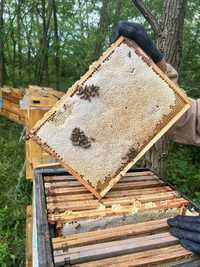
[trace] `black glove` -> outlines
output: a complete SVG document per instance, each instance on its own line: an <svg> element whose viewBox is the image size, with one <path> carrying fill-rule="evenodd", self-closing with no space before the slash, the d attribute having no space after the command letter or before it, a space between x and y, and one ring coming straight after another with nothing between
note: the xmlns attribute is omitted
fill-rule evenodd
<svg viewBox="0 0 200 267"><path fill-rule="evenodd" d="M191 251L195 253L200 254L200 216L196 216L192 217L188 216L176 216L175 218L171 219L168 220L168 224L170 227L170 233L174 236L179 239L182 246Z"/></svg>
<svg viewBox="0 0 200 267"><path fill-rule="evenodd" d="M146 53L148 55L152 58L155 63L159 62L163 59L163 55L156 47L146 32L143 26L137 23L133 23L126 21L119 21L113 32L113 35L111 41L112 42L116 41L120 36L123 36L128 38L136 42Z"/></svg>

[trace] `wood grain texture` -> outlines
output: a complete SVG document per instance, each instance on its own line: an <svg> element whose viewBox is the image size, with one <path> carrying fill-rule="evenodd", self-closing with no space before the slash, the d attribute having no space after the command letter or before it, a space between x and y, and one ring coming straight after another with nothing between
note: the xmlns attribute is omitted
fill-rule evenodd
<svg viewBox="0 0 200 267"><path fill-rule="evenodd" d="M26 116L26 122L27 131L29 131L39 120L43 118L44 114L62 97L63 93L52 89L53 88L46 88L35 86L30 85L26 92L27 103ZM37 166L53 161L53 158L47 153L37 144L31 140L26 140L26 175L27 179L32 180L34 176L33 171Z"/></svg>
<svg viewBox="0 0 200 267"><path fill-rule="evenodd" d="M43 180L41 175L36 175L35 179L34 180L34 190L35 194L34 198L35 208L36 213L35 216L37 232L37 244L38 262L40 267L54 267L53 259L52 256L52 252L50 236L47 215L46 205L44 189Z"/></svg>
<svg viewBox="0 0 200 267"><path fill-rule="evenodd" d="M154 203L157 201L163 201L175 199L178 193L172 192L165 193L157 193L157 195L149 195L137 196L137 198L133 197L125 197L114 199L115 200L111 199L104 200L104 199L100 202L97 201L99 200L93 200L75 201L66 202L50 203L47 204L47 209L49 213L51 213L55 211L60 212L64 212L68 210L71 211L77 211L95 209L101 208L102 206L106 208L111 207L115 205L120 205L121 207L125 206L132 205L137 201L140 201L140 203L146 203L150 202Z"/></svg>
<svg viewBox="0 0 200 267"><path fill-rule="evenodd" d="M149 221L147 222L120 226L106 229L102 229L90 232L88 232L77 234L68 235L65 237L61 237L53 238L52 243L53 241L53 249L56 250L61 250L65 248L85 246L86 245L93 244L97 244L103 242L108 242L116 240L126 239L132 237L156 233L163 231L165 231L169 228L165 219L161 220Z"/></svg>
<svg viewBox="0 0 200 267"><path fill-rule="evenodd" d="M51 239L53 251L52 249L55 266L88 266L105 266L146 266L150 267L157 266L161 266L170 267L180 263L192 263L194 260L198 262L198 258L178 244L178 240L170 235L167 219L177 213L181 212L182 207L188 204L188 201L183 198L175 191L163 183L157 176L152 173L128 173L119 184L124 185L139 183L148 184L146 188L133 189L133 184L130 189L124 190L115 190L113 187L103 200L99 201L87 190L80 193L80 189L86 189L80 184L78 185L76 180L68 174L64 174L62 170L54 174L52 170L47 168L46 175L40 177L44 182L44 189L42 195L43 197L46 189L46 205L51 205L52 210L47 208L48 216L48 222L56 225L57 233L57 237ZM141 204L135 214L139 215L145 211L149 214L155 214L151 217L142 217L145 221L138 223L134 220L127 220L123 223L125 218L132 217L133 213L132 204L135 202ZM51 195L49 189L53 190L58 189L71 189L73 194ZM76 222L73 227L79 227L83 229L80 232L68 227L64 233L64 226L62 232L65 236L61 236L61 229L64 222L70 222L65 226L70 227L71 222ZM155 185L152 187L148 183L154 183L155 181L160 183L160 186ZM163 217L158 217L154 212L163 213ZM98 209L97 205L105 205L105 209ZM43 209L37 209L42 217ZM116 224L117 219L121 220L120 224ZM133 196L128 194L133 191ZM110 208L113 204L116 208ZM46 235L42 233L41 237Z"/></svg>
<svg viewBox="0 0 200 267"><path fill-rule="evenodd" d="M54 258L55 266L59 266L60 262L65 263L64 258L68 258L70 263L73 264L91 261L92 260L99 260L105 258L118 256L131 253L136 252L159 248L165 246L176 245L179 241L168 233L162 233L148 236L139 237L116 241L104 243L89 245L81 247L68 248L67 252L59 251L55 252ZM56 264L59 263L59 265Z"/></svg>
<svg viewBox="0 0 200 267"><path fill-rule="evenodd" d="M57 220L61 223L77 220L93 219L101 217L116 216L145 212L149 212L154 210L174 208L181 211L183 206L187 205L188 201L184 199L175 191L168 186L154 174L150 172L145 173L143 172L137 172L135 173L128 173L122 178L120 182L113 187L104 198L99 201L89 191L70 175L44 176L44 182L49 222L54 224Z"/></svg>
<svg viewBox="0 0 200 267"><path fill-rule="evenodd" d="M100 210L97 209L95 210L73 211L75 212L65 210L67 211L59 214L49 213L48 217L49 223L54 223L59 222L64 223L66 222L77 221L85 219L93 219L111 216L128 215L134 214L135 213L139 213L147 211L149 212L155 210L164 209L177 208L177 209L182 207L183 206L188 204L188 201L182 198L179 198L179 199L154 202L146 203L142 204L137 202L132 205L127 205L120 207L120 206L115 209L113 208L107 208Z"/></svg>
<svg viewBox="0 0 200 267"><path fill-rule="evenodd" d="M32 206L27 206L26 211L26 267L32 267Z"/></svg>
<svg viewBox="0 0 200 267"><path fill-rule="evenodd" d="M0 107L0 115L1 115L21 125L25 125L25 113L20 107L20 101L23 97L24 96L24 92L25 91L10 87L4 87L0 88L0 98L2 101L2 107Z"/></svg>
<svg viewBox="0 0 200 267"><path fill-rule="evenodd" d="M129 190L122 191L124 190L118 191L111 191L106 195L104 199L114 199L127 196L134 196L136 197L140 195L144 195L148 194L153 196L158 193L167 192L172 192L173 190L168 186L163 186L161 187L149 188L137 190ZM80 193L74 194L74 193L69 195L69 194L60 195L54 194L54 191L50 191L50 193L47 189L47 198L46 196L47 203L58 203L70 201L92 200L94 200L94 196L89 192Z"/></svg>
<svg viewBox="0 0 200 267"><path fill-rule="evenodd" d="M185 259L187 262L187 258L191 258L193 257L192 253L185 249L180 245L173 245L173 246L155 249L134 253L133 253L126 255L115 257L114 260L111 258L79 264L74 265L74 266L78 267L108 267L106 266L113 267L111 266L125 267L129 266L136 267L159 266L163 266L161 265L168 262L172 264L171 267L177 261L181 259Z"/></svg>

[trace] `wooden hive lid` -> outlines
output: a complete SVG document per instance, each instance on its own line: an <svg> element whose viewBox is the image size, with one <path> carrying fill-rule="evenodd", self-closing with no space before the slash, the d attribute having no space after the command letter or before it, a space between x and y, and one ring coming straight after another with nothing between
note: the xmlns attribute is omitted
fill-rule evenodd
<svg viewBox="0 0 200 267"><path fill-rule="evenodd" d="M51 108L64 94L63 92L52 89L53 88L34 86L36 85L30 85L26 91L26 95L28 99L28 104L30 108L47 109L47 110Z"/></svg>

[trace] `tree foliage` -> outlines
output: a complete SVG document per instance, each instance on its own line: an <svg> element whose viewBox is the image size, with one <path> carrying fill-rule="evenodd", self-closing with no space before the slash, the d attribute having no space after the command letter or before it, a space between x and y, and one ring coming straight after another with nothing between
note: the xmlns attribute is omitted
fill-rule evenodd
<svg viewBox="0 0 200 267"><path fill-rule="evenodd" d="M90 0L70 0L66 1L60 0L56 1L44 0L8 0L4 2L3 19L3 33L1 29L1 40L3 40L4 70L4 84L8 84L19 87L31 84L42 84L65 90L87 70L89 64L100 55L103 50L108 46L113 27L119 19L135 21L144 23L148 31L153 35L150 27L133 5L132 1L112 0L105 1L101 0L96 1ZM184 32L183 55L181 73L181 82L188 91L195 96L199 96L198 83L200 78L198 70L200 62L199 55L200 36L199 23L200 9L198 1L189 1ZM144 1L155 16L159 22L163 3L159 0L151 1Z"/></svg>
<svg viewBox="0 0 200 267"><path fill-rule="evenodd" d="M30 84L35 84L49 86L66 91L87 69L90 63L97 59L103 50L108 47L113 27L119 19L142 22L151 36L155 38L150 26L133 5L131 0L45 0L1 0L0 11L0 83L17 87L24 87ZM24 266L24 233L25 207L30 201L31 191L30 186L23 178L18 181L18 173L23 165L24 157L24 146L17 143L20 134L21 128L0 117L0 146L1 150L0 171L0 186L1 190L0 199L0 266ZM199 0L190 0L188 5L184 30L183 53L181 60L180 77L180 85L193 97L200 97L200 56L199 52L200 42L200 11ZM183 191L199 203L200 199L199 189L200 179L199 161L200 155L199 149L191 146L183 146L173 145L168 162L168 178L171 183L177 185L178 189ZM159 0L152 1L146 0L144 2L160 22L162 11L163 1Z"/></svg>

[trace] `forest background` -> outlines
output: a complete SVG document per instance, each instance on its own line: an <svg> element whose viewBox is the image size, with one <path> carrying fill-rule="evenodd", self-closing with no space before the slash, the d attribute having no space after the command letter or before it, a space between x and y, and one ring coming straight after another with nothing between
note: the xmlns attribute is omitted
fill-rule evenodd
<svg viewBox="0 0 200 267"><path fill-rule="evenodd" d="M155 41L154 33L139 11L134 6L131 0L112 0L0 0L0 86L5 85L21 88L33 84L46 86L65 91L86 71L91 63L98 58L102 51L108 47L113 27L120 19L141 22ZM31 201L31 184L27 182L21 171L24 163L24 143L18 143L22 128L4 118L0 118L0 266L24 266L25 236L25 208ZM198 0L190 0L187 4L183 40L183 50L179 72L179 84L187 91L188 95L194 98L200 97L200 6ZM167 162L167 179L177 187L179 191L184 192L198 204L200 204L200 149L190 146L171 144L170 153ZM159 21L162 14L163 0L146 0L144 2Z"/></svg>

